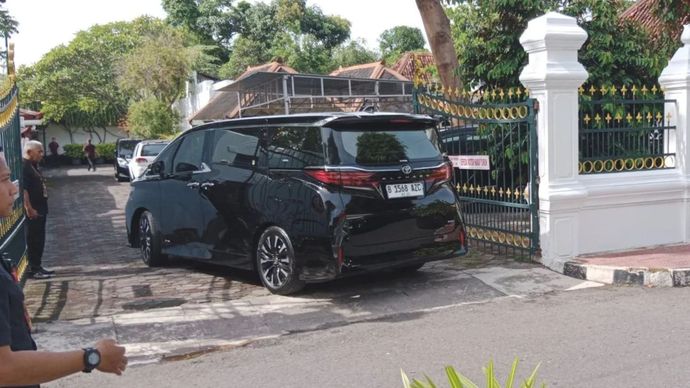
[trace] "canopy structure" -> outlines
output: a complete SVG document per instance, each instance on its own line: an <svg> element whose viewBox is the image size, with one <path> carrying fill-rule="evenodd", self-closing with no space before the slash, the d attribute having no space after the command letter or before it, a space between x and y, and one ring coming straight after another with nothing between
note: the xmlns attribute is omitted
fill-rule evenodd
<svg viewBox="0 0 690 388"><path fill-rule="evenodd" d="M404 112L412 113L412 82L405 79L384 79L354 78L338 76L301 74L282 72L265 72L259 71L248 75L231 84L219 89L219 93L203 108L189 119L193 125L215 120L239 117L266 115L341 111L348 112L368 110Z"/></svg>

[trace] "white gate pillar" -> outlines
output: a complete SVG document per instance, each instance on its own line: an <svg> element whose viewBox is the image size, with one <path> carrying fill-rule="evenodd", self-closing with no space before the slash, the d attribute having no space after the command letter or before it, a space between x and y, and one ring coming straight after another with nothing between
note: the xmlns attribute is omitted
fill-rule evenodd
<svg viewBox="0 0 690 388"><path fill-rule="evenodd" d="M579 181L578 170L578 89L588 77L588 73L578 61L578 51L587 39L587 33L578 26L574 18L554 12L550 12L529 22L519 41L529 55L529 62L520 75L520 81L530 92L530 96L539 102L537 121L539 177L540 239L543 264L558 271L562 271L564 262L578 255L578 210L588 193Z"/></svg>
<svg viewBox="0 0 690 388"><path fill-rule="evenodd" d="M667 103L664 110L670 114L670 121L668 125L676 125L676 131L667 131L669 136L669 152L676 152L676 166L688 186L690 186L690 25L685 25L681 40L684 44L674 55L667 66L663 71L659 79L659 83L665 92L665 99L670 100L675 100L675 103ZM685 242L690 242L690 205L686 205L685 230Z"/></svg>

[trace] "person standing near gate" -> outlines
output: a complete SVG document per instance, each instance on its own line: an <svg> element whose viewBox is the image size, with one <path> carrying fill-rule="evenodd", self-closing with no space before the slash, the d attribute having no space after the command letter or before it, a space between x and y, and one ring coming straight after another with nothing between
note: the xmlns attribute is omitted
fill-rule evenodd
<svg viewBox="0 0 690 388"><path fill-rule="evenodd" d="M45 244L46 224L46 220L48 212L48 196L45 181L39 169L38 163L43 159L44 151L41 142L32 140L25 143L24 153L23 176L23 188L24 206L27 219L27 254L30 266L29 273L30 276L37 279L44 279L52 277L55 272L45 269L42 265L42 258Z"/></svg>
<svg viewBox="0 0 690 388"><path fill-rule="evenodd" d="M56 166L58 165L59 155L58 151L59 149L59 143L57 142L55 137L52 137L52 141L50 142L48 146L50 151L50 160L52 165Z"/></svg>
<svg viewBox="0 0 690 388"><path fill-rule="evenodd" d="M96 149L94 145L92 144L91 139L87 139L87 144L83 146L83 151L87 159L87 161L89 165L88 170L94 169L92 171L96 171L95 163L94 161L96 157Z"/></svg>
<svg viewBox="0 0 690 388"><path fill-rule="evenodd" d="M38 351L31 334L31 323L24 304L24 295L11 268L4 259L0 257L0 310L0 386L14 386L35 387L39 384L60 378L80 371L89 372L95 369L106 373L123 374L128 362L124 348L111 339L99 340L93 347L63 352L52 352ZM10 171L4 158L0 155L0 219L11 215L16 195L18 191L11 179Z"/></svg>

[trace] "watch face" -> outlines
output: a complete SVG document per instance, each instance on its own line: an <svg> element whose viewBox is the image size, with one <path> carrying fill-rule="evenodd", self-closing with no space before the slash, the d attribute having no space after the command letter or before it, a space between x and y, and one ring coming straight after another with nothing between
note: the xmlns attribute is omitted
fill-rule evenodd
<svg viewBox="0 0 690 388"><path fill-rule="evenodd" d="M88 363L91 365L96 365L98 364L100 360L100 356L97 353L93 352L88 355Z"/></svg>

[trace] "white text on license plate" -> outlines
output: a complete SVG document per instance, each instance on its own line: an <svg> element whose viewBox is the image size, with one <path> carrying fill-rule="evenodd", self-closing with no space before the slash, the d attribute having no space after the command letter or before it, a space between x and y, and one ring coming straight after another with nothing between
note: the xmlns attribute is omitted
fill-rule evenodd
<svg viewBox="0 0 690 388"><path fill-rule="evenodd" d="M416 197L423 196L424 194L424 184L421 182L417 182L413 183L391 184L385 186L387 192L388 198Z"/></svg>

